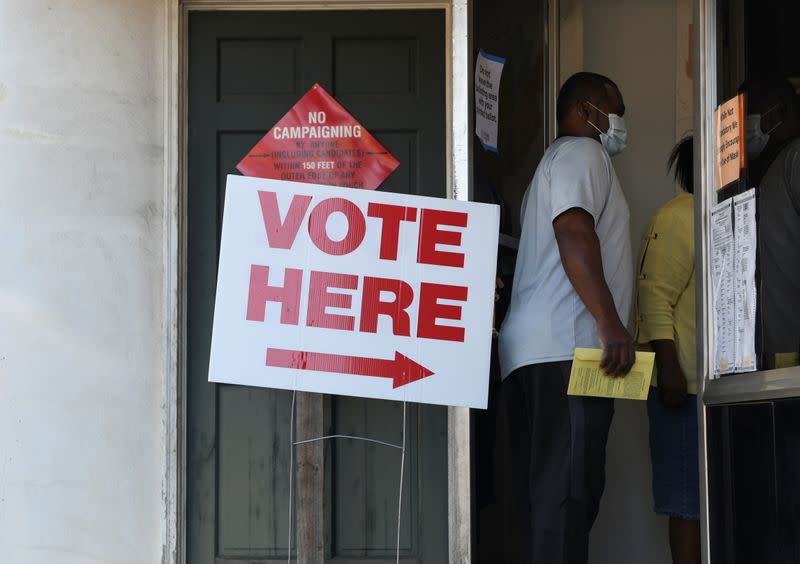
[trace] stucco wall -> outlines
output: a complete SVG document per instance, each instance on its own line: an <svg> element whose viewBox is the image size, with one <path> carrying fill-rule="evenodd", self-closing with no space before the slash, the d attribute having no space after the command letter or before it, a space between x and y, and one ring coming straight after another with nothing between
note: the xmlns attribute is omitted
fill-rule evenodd
<svg viewBox="0 0 800 564"><path fill-rule="evenodd" d="M2 0L0 8L0 298L0 559L11 564L66 563L160 563L165 521L162 494L165 463L164 416L163 239L163 12L157 0L47 2L42 0Z"/></svg>

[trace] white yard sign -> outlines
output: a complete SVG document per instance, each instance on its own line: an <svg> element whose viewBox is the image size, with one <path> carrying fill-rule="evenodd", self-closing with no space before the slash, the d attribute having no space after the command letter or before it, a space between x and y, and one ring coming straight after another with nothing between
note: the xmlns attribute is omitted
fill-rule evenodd
<svg viewBox="0 0 800 564"><path fill-rule="evenodd" d="M436 404L485 408L487 401L499 211L493 205L272 180L229 176L227 181L209 373L209 381L217 382Z"/></svg>

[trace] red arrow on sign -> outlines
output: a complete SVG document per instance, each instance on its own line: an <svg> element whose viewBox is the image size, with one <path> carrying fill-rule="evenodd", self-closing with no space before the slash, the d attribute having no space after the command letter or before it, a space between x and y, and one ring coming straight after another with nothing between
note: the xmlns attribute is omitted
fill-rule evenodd
<svg viewBox="0 0 800 564"><path fill-rule="evenodd" d="M271 367L288 368L375 377L388 378L393 379L393 389L433 375L433 372L409 358L399 352L395 352L395 358L391 360L360 357L269 348L266 357L266 365Z"/></svg>

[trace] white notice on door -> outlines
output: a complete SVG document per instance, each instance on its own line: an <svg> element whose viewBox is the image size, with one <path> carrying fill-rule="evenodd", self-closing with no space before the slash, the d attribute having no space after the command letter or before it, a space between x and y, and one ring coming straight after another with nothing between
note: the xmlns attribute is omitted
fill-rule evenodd
<svg viewBox="0 0 800 564"><path fill-rule="evenodd" d="M735 303L734 280L734 241L731 202L727 200L713 207L711 214L711 245L712 291L715 339L715 355L714 374L719 375L733 372L735 368L735 320L734 309Z"/></svg>
<svg viewBox="0 0 800 564"><path fill-rule="evenodd" d="M735 323L736 327L735 368L737 372L756 371L755 337L756 317L756 286L755 279L757 238L755 189L752 189L734 198L734 215L735 237L734 253L735 283Z"/></svg>
<svg viewBox="0 0 800 564"><path fill-rule="evenodd" d="M502 73L506 59L502 57L492 55L485 52L481 49L477 58L475 72L475 114L476 133L485 149L496 153L498 145L499 88Z"/></svg>

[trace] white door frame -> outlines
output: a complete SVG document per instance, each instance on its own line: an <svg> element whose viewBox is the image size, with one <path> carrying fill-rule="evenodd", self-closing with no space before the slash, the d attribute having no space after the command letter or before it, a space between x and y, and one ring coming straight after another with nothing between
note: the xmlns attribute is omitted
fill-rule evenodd
<svg viewBox="0 0 800 564"><path fill-rule="evenodd" d="M186 418L186 251L187 245L186 214L187 126L188 89L187 84L188 43L186 32L189 12L200 10L252 10L295 11L300 10L443 9L446 17L446 93L447 195L452 199L469 200L471 195L471 78L471 9L469 0L340 0L296 0L292 2L277 0L165 0L162 9L164 29L164 179L164 270L165 284L163 298L167 348L165 358L165 402L163 428L165 439L165 474L162 495L165 509L163 535L163 564L186 564L185 534ZM470 414L467 408L448 408L448 507L449 563L468 564L471 560L471 515Z"/></svg>

